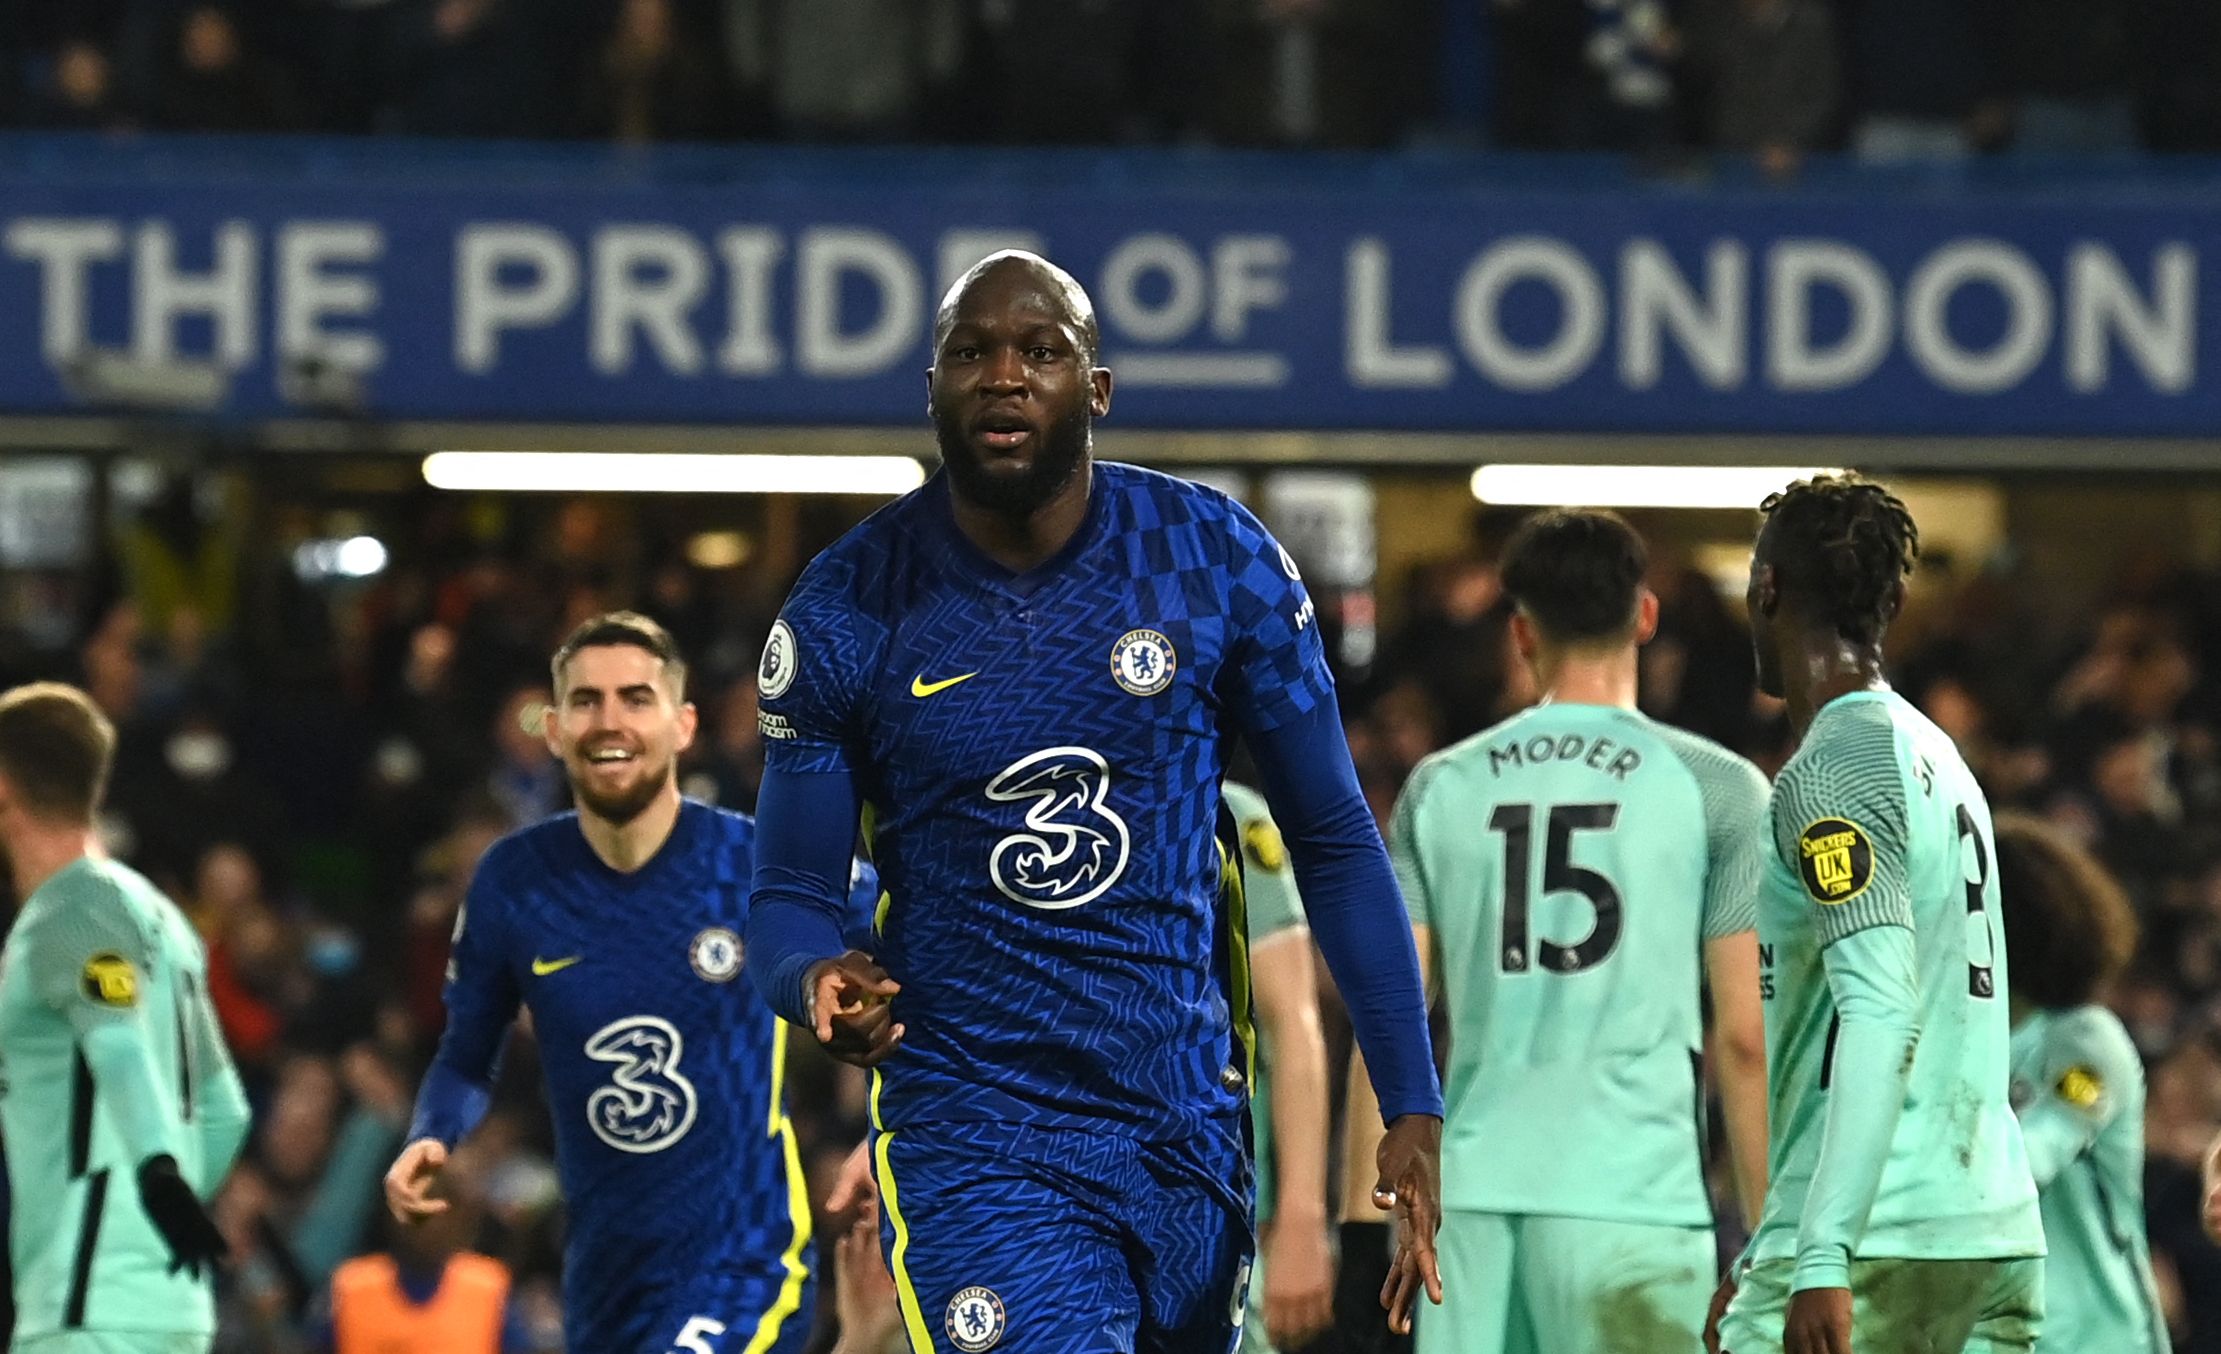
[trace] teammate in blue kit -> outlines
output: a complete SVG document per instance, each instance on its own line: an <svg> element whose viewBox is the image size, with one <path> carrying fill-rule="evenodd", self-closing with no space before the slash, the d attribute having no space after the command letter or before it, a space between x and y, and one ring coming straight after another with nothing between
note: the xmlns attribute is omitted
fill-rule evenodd
<svg viewBox="0 0 2221 1354"><path fill-rule="evenodd" d="M1294 564L1248 511L1218 491L1091 457L1091 423L1111 405L1091 304L1075 280L1034 255L1006 252L983 261L954 287L937 315L929 400L945 468L817 557L797 583L766 645L760 675L768 753L746 967L772 1006L850 1060L875 1065L871 1140L888 1252L912 1349L973 1354L999 1346L1035 1354L1230 1350L1239 1334L1252 1244L1247 1107L1254 1058L1239 889L1220 890L1235 860L1219 790L1231 736L1245 738L1293 860L1314 935L1349 1004L1388 1121L1376 1199L1406 1222L1384 1303L1401 1326L1422 1283L1440 1300L1433 1256L1441 1111L1415 962L1388 858L1355 779L1312 607ZM842 883L860 815L886 890L868 958L840 938Z"/></svg>
<svg viewBox="0 0 2221 1354"><path fill-rule="evenodd" d="M734 979L739 977L756 828L749 818L681 798L673 773L697 723L684 697L685 667L668 633L648 617L616 612L581 624L555 654L547 741L567 772L579 810L518 831L493 846L478 867L458 922L446 990L448 1023L420 1093L410 1142L385 1179L389 1205L404 1222L447 1208L431 1194L448 1153L484 1118L501 1048L520 1004L530 1008L545 1070L569 1225L564 1277L567 1347L585 1354L767 1354L800 1350L810 1327L810 1211L783 1094L785 1031ZM873 881L842 872L861 932Z"/></svg>

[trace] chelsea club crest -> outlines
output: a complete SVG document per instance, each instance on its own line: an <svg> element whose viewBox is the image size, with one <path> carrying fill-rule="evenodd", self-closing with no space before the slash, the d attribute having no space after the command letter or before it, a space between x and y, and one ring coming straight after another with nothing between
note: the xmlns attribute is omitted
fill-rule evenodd
<svg viewBox="0 0 2221 1354"><path fill-rule="evenodd" d="M1172 682L1176 669L1176 655L1170 641L1161 633L1148 629L1136 629L1125 634L1114 644L1111 657L1113 675L1119 686L1131 694L1143 697L1153 696L1166 689Z"/></svg>
<svg viewBox="0 0 2221 1354"><path fill-rule="evenodd" d="M977 1285L959 1291L948 1305L945 1318L945 1330L951 1342L966 1354L979 1354L998 1344L1005 1329L1006 1317L1000 1298L991 1290Z"/></svg>
<svg viewBox="0 0 2221 1354"><path fill-rule="evenodd" d="M742 942L732 930L721 926L713 926L700 931L689 946L689 960L696 974L706 981L720 983L729 981L739 973L742 962Z"/></svg>

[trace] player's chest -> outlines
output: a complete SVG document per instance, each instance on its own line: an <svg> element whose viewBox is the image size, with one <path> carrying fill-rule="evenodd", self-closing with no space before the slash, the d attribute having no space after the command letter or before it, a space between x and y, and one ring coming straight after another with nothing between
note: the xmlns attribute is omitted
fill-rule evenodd
<svg viewBox="0 0 2221 1354"><path fill-rule="evenodd" d="M508 964L541 1037L583 1046L598 1032L641 1016L692 1025L742 1003L742 963L746 908L743 890L736 884L694 885L628 895L549 900L522 915L513 926Z"/></svg>
<svg viewBox="0 0 2221 1354"><path fill-rule="evenodd" d="M914 610L895 628L874 677L869 734L884 764L929 767L937 774L990 776L1019 757L1052 747L1085 746L1125 763L1161 754L1184 738L1211 736L1218 726L1217 685L1230 641L1230 626L1207 592L1172 581L1095 577L1085 586L1058 586L1024 597L953 588Z"/></svg>

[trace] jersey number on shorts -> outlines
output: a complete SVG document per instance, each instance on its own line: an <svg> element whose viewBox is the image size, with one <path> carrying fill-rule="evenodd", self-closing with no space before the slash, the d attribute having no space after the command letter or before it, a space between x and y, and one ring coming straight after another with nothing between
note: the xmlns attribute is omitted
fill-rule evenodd
<svg viewBox="0 0 2221 1354"><path fill-rule="evenodd" d="M1963 805L1957 808L1956 819L1962 846L1962 860L1966 861L1967 847L1971 845L1971 872L1966 879L1967 937L1970 994L1977 999L1992 999L1995 994L1993 967L1995 944L1984 902L1984 894L1990 870L1990 855L1984 836L1969 809Z"/></svg>
<svg viewBox="0 0 2221 1354"><path fill-rule="evenodd" d="M1503 972L1527 972L1539 950L1539 966L1546 971L1567 974L1581 972L1603 962L1616 947L1622 928L1621 894L1604 874L1571 863L1572 835L1578 831L1607 831L1615 826L1620 807L1616 802L1551 806L1547 811L1542 893L1572 892L1585 896L1594 911L1594 924L1586 937L1571 946L1544 939L1530 946L1530 913L1533 897L1532 838L1536 807L1526 804L1501 804L1495 809L1488 827L1504 835L1504 897L1500 956Z"/></svg>

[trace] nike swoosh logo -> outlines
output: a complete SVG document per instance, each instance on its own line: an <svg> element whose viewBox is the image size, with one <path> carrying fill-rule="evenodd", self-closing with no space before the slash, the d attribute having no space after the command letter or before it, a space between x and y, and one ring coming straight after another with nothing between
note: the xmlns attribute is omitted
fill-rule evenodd
<svg viewBox="0 0 2221 1354"><path fill-rule="evenodd" d="M531 966L533 976L543 977L560 971L581 962L583 955L576 955L553 960L535 957Z"/></svg>
<svg viewBox="0 0 2221 1354"><path fill-rule="evenodd" d="M914 677L911 686L912 697L923 699L978 675L976 671L931 683L926 683L921 674Z"/></svg>

